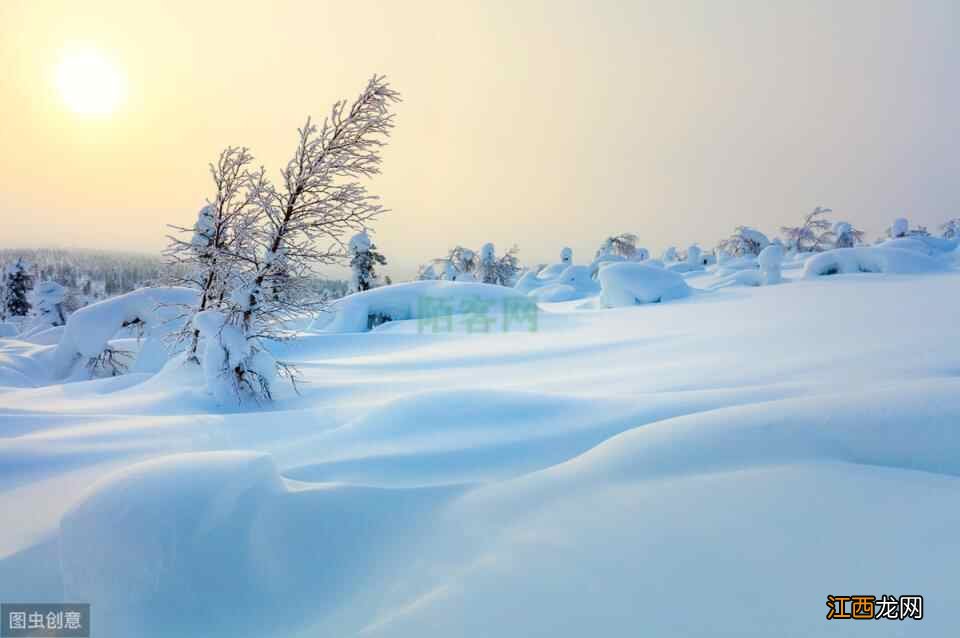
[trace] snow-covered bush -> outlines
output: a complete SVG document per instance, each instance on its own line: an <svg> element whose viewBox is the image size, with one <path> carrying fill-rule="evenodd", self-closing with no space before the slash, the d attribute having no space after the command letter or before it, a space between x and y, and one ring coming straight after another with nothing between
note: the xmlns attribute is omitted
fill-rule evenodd
<svg viewBox="0 0 960 638"><path fill-rule="evenodd" d="M66 291L64 287L54 281L43 281L34 288L34 305L39 319L45 327L56 326L61 326L65 324L67 315L64 306Z"/></svg>
<svg viewBox="0 0 960 638"><path fill-rule="evenodd" d="M564 247L561 251L560 256L560 263L567 265L572 265L572 261L573 253L572 249L568 247Z"/></svg>
<svg viewBox="0 0 960 638"><path fill-rule="evenodd" d="M359 292L371 289L377 285L376 265L387 265L386 257L376 251L376 246L372 241L366 231L362 231L352 237L348 246L348 250L350 258L351 276L350 293Z"/></svg>
<svg viewBox="0 0 960 638"><path fill-rule="evenodd" d="M757 256L770 242L766 235L755 229L744 226L738 226L735 230L734 234L719 243L718 248L728 254L735 257L753 256Z"/></svg>
<svg viewBox="0 0 960 638"><path fill-rule="evenodd" d="M600 268L598 277L602 289L600 297L601 304L607 307L629 306L637 304L656 303L685 297L691 294L691 290L682 276L663 268L636 262L611 263Z"/></svg>
<svg viewBox="0 0 960 638"><path fill-rule="evenodd" d="M760 272L761 280L764 285L770 285L782 282L782 275L781 268L784 256L783 249L777 245L770 245L763 249L757 259L760 267Z"/></svg>
<svg viewBox="0 0 960 638"><path fill-rule="evenodd" d="M805 216L802 224L797 227L780 227L786 239L786 247L790 250L796 252L818 252L829 248L833 242L833 237L831 229L831 222L824 217L828 213L832 212L832 209L818 206Z"/></svg>
<svg viewBox="0 0 960 638"><path fill-rule="evenodd" d="M953 218L941 225L942 237L946 239L960 239L960 218Z"/></svg>
<svg viewBox="0 0 960 638"><path fill-rule="evenodd" d="M909 231L909 223L907 219L902 217L894 220L888 230L888 236L892 238L905 237Z"/></svg>
<svg viewBox="0 0 960 638"><path fill-rule="evenodd" d="M944 262L917 251L887 246L873 246L836 249L817 254L806 261L803 275L807 278L837 274L866 273L892 273L913 274L945 271L947 267Z"/></svg>
<svg viewBox="0 0 960 638"><path fill-rule="evenodd" d="M668 264L677 261L677 250L675 246L668 246L664 251L661 256L661 260L664 264Z"/></svg>
<svg viewBox="0 0 960 638"><path fill-rule="evenodd" d="M634 259L637 251L638 236L628 233L622 233L620 234L606 238L596 253L596 260L600 261L613 260L618 257L627 260Z"/></svg>
<svg viewBox="0 0 960 638"><path fill-rule="evenodd" d="M833 248L842 248L853 247L861 242L864 235L863 231L855 229L850 223L841 221L835 224L832 231L833 243Z"/></svg>

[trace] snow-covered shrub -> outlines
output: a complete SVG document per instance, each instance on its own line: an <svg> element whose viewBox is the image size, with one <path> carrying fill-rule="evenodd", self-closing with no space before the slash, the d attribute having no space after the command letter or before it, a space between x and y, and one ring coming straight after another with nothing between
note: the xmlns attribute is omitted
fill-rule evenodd
<svg viewBox="0 0 960 638"><path fill-rule="evenodd" d="M786 246L789 250L797 252L818 252L829 248L833 242L833 237L831 229L831 223L823 216L833 211L832 209L818 206L805 216L802 224L797 227L780 227L786 239Z"/></svg>
<svg viewBox="0 0 960 638"><path fill-rule="evenodd" d="M943 238L952 240L956 239L960 239L960 218L953 218L941 225L942 236Z"/></svg>
<svg viewBox="0 0 960 638"><path fill-rule="evenodd" d="M905 218L896 218L888 230L888 236L892 238L905 237L909 231L909 221Z"/></svg>
<svg viewBox="0 0 960 638"><path fill-rule="evenodd" d="M803 275L807 278L837 274L864 273L892 273L913 274L945 271L947 267L944 262L917 251L887 246L873 246L836 249L817 254L806 261Z"/></svg>
<svg viewBox="0 0 960 638"><path fill-rule="evenodd" d="M644 261L649 260L650 256L649 250L645 248L641 247L637 247L634 253L633 260L636 261Z"/></svg>
<svg viewBox="0 0 960 638"><path fill-rule="evenodd" d="M416 279L419 280L435 280L439 278L436 272L435 265L433 262L419 266Z"/></svg>
<svg viewBox="0 0 960 638"><path fill-rule="evenodd" d="M761 282L765 285L779 284L782 280L781 268L784 256L783 249L777 245L770 245L763 249L757 259L760 269Z"/></svg>
<svg viewBox="0 0 960 638"><path fill-rule="evenodd" d="M664 251L661 256L661 260L664 264L668 264L677 261L677 250L675 246L668 246Z"/></svg>
<svg viewBox="0 0 960 638"><path fill-rule="evenodd" d="M702 266L702 252L698 245L691 245L687 251L687 256L686 260L689 265L694 266Z"/></svg>
<svg viewBox="0 0 960 638"><path fill-rule="evenodd" d="M835 224L832 231L834 248L842 248L853 247L861 242L864 235L863 231L855 229L850 223L841 221Z"/></svg>
<svg viewBox="0 0 960 638"><path fill-rule="evenodd" d="M564 247L561 251L560 256L560 263L567 265L572 265L572 261L573 253L572 249L568 247Z"/></svg>
<svg viewBox="0 0 960 638"><path fill-rule="evenodd" d="M386 257L378 252L366 231L362 231L352 237L348 246L351 270L351 282L349 292L353 293L368 290L376 286L377 282L376 265L387 265Z"/></svg>
<svg viewBox="0 0 960 638"><path fill-rule="evenodd" d="M637 236L629 233L622 233L620 234L606 238L596 253L596 261L619 261L618 257L627 260L634 259L637 251Z"/></svg>
<svg viewBox="0 0 960 638"><path fill-rule="evenodd" d="M54 281L43 281L34 288L34 304L39 320L47 327L64 325L66 321L66 311L64 307L66 296L66 291L64 287Z"/></svg>
<svg viewBox="0 0 960 638"><path fill-rule="evenodd" d="M666 269L646 264L633 262L605 264L599 271L598 279L602 288L600 298L601 304L607 307L614 307L663 302L688 296L692 292L683 277Z"/></svg>
<svg viewBox="0 0 960 638"><path fill-rule="evenodd" d="M719 249L734 257L757 256L770 242L766 235L755 229L744 226L737 226L732 236L720 242Z"/></svg>
<svg viewBox="0 0 960 638"><path fill-rule="evenodd" d="M277 374L277 363L258 341L249 339L241 327L228 323L228 315L216 310L207 310L196 314L193 318L193 326L200 334L204 347L202 359L202 367L207 388L219 403L226 404L236 401L236 397L271 398L272 386Z"/></svg>

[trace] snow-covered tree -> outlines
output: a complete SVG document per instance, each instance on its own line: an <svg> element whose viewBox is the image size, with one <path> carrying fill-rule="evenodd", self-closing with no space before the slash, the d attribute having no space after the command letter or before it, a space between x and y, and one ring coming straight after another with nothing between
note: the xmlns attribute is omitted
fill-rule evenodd
<svg viewBox="0 0 960 638"><path fill-rule="evenodd" d="M668 246L662 254L661 260L665 263L671 263L677 261L677 250L675 246Z"/></svg>
<svg viewBox="0 0 960 638"><path fill-rule="evenodd" d="M745 226L737 226L733 235L727 239L721 241L718 245L718 249L734 257L751 256L757 256L770 242L766 235L755 229Z"/></svg>
<svg viewBox="0 0 960 638"><path fill-rule="evenodd" d="M31 307L29 296L33 283L29 264L22 258L18 258L4 268L2 298L5 318L25 317L29 315Z"/></svg>
<svg viewBox="0 0 960 638"><path fill-rule="evenodd" d="M476 253L471 249L458 245L450 251L446 259L455 271L455 278L465 275L472 274L476 271L478 263L478 258Z"/></svg>
<svg viewBox="0 0 960 638"><path fill-rule="evenodd" d="M481 283L494 284L498 283L497 262L495 254L495 246L491 243L486 243L481 248L480 255L476 267L476 277Z"/></svg>
<svg viewBox="0 0 960 638"><path fill-rule="evenodd" d="M247 148L227 147L209 168L214 185L214 195L200 210L193 228L171 227L190 238L185 240L171 235L165 253L176 274L170 278L178 285L199 289L198 306L187 310L188 320L177 340L189 338L188 357L196 362L200 332L190 320L194 314L225 305L228 290L242 271L256 263L253 235L253 194L248 187L250 178L249 167L253 159Z"/></svg>
<svg viewBox="0 0 960 638"><path fill-rule="evenodd" d="M953 218L941 225L942 237L946 239L960 239L960 218Z"/></svg>
<svg viewBox="0 0 960 638"><path fill-rule="evenodd" d="M381 75L372 77L354 102L338 101L319 127L309 119L300 130L295 154L282 171L279 185L271 182L262 168L245 181L252 213L244 217L250 221L241 231L246 242L237 259L247 266L228 280L229 291L217 308L197 314L192 324L207 341L203 364L208 386L217 397L268 399L272 396L272 385L278 373L292 378L289 367L273 360L265 349L264 340L285 338L282 322L317 311L323 300L309 295L310 273L315 265L335 263L347 257L344 234L366 230L366 224L385 209L359 180L379 173L382 149L394 124L390 106L400 98ZM276 290L283 294L264 294Z"/></svg>
<svg viewBox="0 0 960 638"><path fill-rule="evenodd" d="M61 285L52 281L45 281L38 284L34 289L34 305L38 318L45 324L52 326L62 326L66 324L67 313L64 305L66 298L66 289Z"/></svg>
<svg viewBox="0 0 960 638"><path fill-rule="evenodd" d="M905 218L897 218L887 230L888 237L893 238L906 237L909 231L909 221Z"/></svg>
<svg viewBox="0 0 960 638"><path fill-rule="evenodd" d="M687 263L692 266L702 266L702 251L698 245L692 245L687 249L686 258Z"/></svg>
<svg viewBox="0 0 960 638"><path fill-rule="evenodd" d="M417 280L435 280L439 279L434 262L430 262L419 267L417 274Z"/></svg>
<svg viewBox="0 0 960 638"><path fill-rule="evenodd" d="M607 237L601 245L596 254L597 259L601 259L604 257L615 256L622 257L629 260L634 258L637 251L638 236L628 233L622 233L618 235Z"/></svg>
<svg viewBox="0 0 960 638"><path fill-rule="evenodd" d="M833 245L834 248L842 248L853 247L862 241L864 235L863 231L855 229L850 223L841 221L835 224L832 231Z"/></svg>
<svg viewBox="0 0 960 638"><path fill-rule="evenodd" d="M568 247L564 247L561 251L560 256L560 263L567 265L572 265L572 261L573 253L572 249Z"/></svg>
<svg viewBox="0 0 960 638"><path fill-rule="evenodd" d="M824 217L828 213L832 212L832 209L818 206L805 216L802 224L797 227L781 227L788 249L800 252L816 252L826 249L832 243L831 222Z"/></svg>
<svg viewBox="0 0 960 638"><path fill-rule="evenodd" d="M386 257L378 252L366 231L362 231L351 238L348 247L352 277L351 278L350 293L368 290L376 286L377 282L376 265L387 265Z"/></svg>
<svg viewBox="0 0 960 638"><path fill-rule="evenodd" d="M503 255L497 259L495 263L496 283L503 286L512 287L516 282L521 270L517 256L518 248L514 245ZM572 257L572 254L567 257Z"/></svg>

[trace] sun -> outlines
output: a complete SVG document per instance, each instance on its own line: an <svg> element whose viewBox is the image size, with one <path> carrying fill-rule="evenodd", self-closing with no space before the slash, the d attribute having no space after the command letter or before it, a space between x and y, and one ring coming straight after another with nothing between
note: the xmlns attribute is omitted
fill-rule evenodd
<svg viewBox="0 0 960 638"><path fill-rule="evenodd" d="M65 52L57 65L55 72L55 84L60 95L67 107L78 114L92 116L106 116L114 113L123 101L126 93L126 83L123 72L108 58L94 48L79 48Z"/></svg>

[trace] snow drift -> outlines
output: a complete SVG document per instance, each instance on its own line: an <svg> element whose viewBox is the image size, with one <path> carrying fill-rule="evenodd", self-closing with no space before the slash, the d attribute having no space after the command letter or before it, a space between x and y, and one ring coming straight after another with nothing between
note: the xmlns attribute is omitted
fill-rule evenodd
<svg viewBox="0 0 960 638"><path fill-rule="evenodd" d="M803 272L805 278L837 274L868 273L908 274L930 273L944 271L948 268L943 262L917 251L885 246L874 246L833 249L816 255L807 260Z"/></svg>
<svg viewBox="0 0 960 638"><path fill-rule="evenodd" d="M610 307L629 306L637 304L656 303L682 298L691 294L691 290L682 276L660 267L634 262L623 262L609 264L601 267L598 276L602 289L600 299L603 306Z"/></svg>
<svg viewBox="0 0 960 638"><path fill-rule="evenodd" d="M324 330L328 332L364 332L385 322L480 313L496 319L502 316L505 303L530 304L525 294L515 289L501 286L470 282L437 281L433 280L390 285L350 295L337 301L332 308L333 318Z"/></svg>

